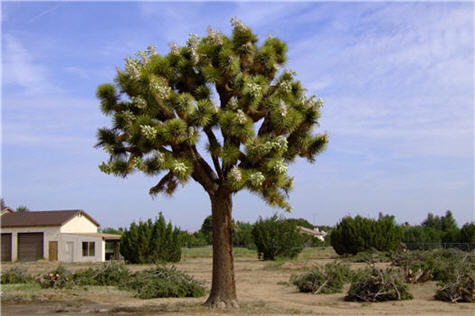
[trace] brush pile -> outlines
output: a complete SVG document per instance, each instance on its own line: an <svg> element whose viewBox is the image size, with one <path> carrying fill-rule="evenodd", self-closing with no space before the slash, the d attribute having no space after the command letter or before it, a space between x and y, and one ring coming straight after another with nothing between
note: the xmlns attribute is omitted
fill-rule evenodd
<svg viewBox="0 0 475 316"><path fill-rule="evenodd" d="M438 286L441 288L437 290L435 297L437 300L448 301L453 303L460 302L467 302L471 303L475 302L475 283L474 276L466 273L457 273L455 277L451 280L439 283Z"/></svg>
<svg viewBox="0 0 475 316"><path fill-rule="evenodd" d="M345 281L349 281L351 277L351 272L348 264L338 263L329 263L324 266L315 266L311 271L296 275L292 275L289 282L293 284L302 292L311 292L314 294L325 294L342 292Z"/></svg>
<svg viewBox="0 0 475 316"><path fill-rule="evenodd" d="M351 301L376 302L395 300L405 300L414 298L409 292L408 287L400 275L400 271L389 269L383 270L372 267L359 271L357 276L355 277L344 300Z"/></svg>
<svg viewBox="0 0 475 316"><path fill-rule="evenodd" d="M41 276L38 280L39 283L42 288L69 288L75 285L71 277L71 273L62 266L58 266L55 270L49 272Z"/></svg>

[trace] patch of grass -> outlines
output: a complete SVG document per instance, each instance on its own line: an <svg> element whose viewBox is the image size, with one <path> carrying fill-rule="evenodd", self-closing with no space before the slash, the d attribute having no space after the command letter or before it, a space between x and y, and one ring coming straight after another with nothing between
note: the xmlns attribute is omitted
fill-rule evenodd
<svg viewBox="0 0 475 316"><path fill-rule="evenodd" d="M321 259L326 259L337 258L338 256L332 247L308 247L310 248L305 248L299 256L298 259L306 261L310 260Z"/></svg>
<svg viewBox="0 0 475 316"><path fill-rule="evenodd" d="M36 281L31 283L6 284L2 284L2 300L25 301L30 301L35 299L38 297L38 293L41 289L40 285Z"/></svg>
<svg viewBox="0 0 475 316"><path fill-rule="evenodd" d="M201 258L205 257L212 258L212 250L213 252L212 246L204 246L206 247L186 248L187 247L182 248L182 257L185 258ZM255 250L250 249L241 247L233 247L233 253L235 257L252 257L257 256L257 251Z"/></svg>
<svg viewBox="0 0 475 316"><path fill-rule="evenodd" d="M277 257L274 261L270 261L263 266L263 270L269 271L281 269L283 265L284 264L292 259Z"/></svg>
<svg viewBox="0 0 475 316"><path fill-rule="evenodd" d="M391 261L391 257L389 253L376 250L377 249L372 249L360 252L355 255L351 255L345 258L350 262L365 263L371 264L381 262L387 262Z"/></svg>

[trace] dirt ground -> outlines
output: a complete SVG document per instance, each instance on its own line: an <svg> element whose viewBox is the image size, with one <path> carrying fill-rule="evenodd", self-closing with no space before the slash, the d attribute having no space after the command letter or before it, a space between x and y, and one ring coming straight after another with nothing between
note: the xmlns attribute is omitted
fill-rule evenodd
<svg viewBox="0 0 475 316"><path fill-rule="evenodd" d="M433 300L436 287L435 281L419 285L410 285L410 291L415 296L413 300L406 301L375 303L360 303L343 301L344 294L316 295L298 292L296 288L287 284L290 274L300 272L315 264L324 264L333 260L328 254L309 254L308 252L296 260L285 262L263 262L252 256L243 256L235 258L236 279L240 310L214 311L200 305L207 298L175 298L142 300L134 297L133 293L119 290L113 287L94 287L57 290L32 289L21 285L7 285L2 288L2 315L83 315L88 314L113 315L153 315L167 313L174 315L222 315L226 314L249 315L292 315L296 314L313 315L475 315L475 304L466 303L454 304ZM210 286L212 261L210 257L185 257L176 267L192 275L197 279L202 281L209 291ZM34 274L48 271L57 265L46 262L21 264L28 267L28 271ZM66 268L72 271L91 266L90 264L65 264ZM146 265L129 265L128 268L134 271L151 267ZM9 269L13 264L4 264L1 269ZM364 264L353 263L352 268L362 267Z"/></svg>

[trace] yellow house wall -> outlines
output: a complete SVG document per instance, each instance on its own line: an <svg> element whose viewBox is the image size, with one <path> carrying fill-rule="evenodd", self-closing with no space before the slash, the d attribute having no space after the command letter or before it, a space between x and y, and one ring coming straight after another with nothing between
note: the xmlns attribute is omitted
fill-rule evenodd
<svg viewBox="0 0 475 316"><path fill-rule="evenodd" d="M98 226L89 220L88 218L81 214L78 214L71 219L63 225L60 229L61 233L97 233L98 231Z"/></svg>

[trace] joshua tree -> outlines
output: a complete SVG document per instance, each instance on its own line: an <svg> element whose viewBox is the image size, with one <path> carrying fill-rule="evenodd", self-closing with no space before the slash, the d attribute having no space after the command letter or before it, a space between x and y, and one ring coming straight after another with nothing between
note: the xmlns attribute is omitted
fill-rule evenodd
<svg viewBox="0 0 475 316"><path fill-rule="evenodd" d="M257 45L258 39L250 29L234 18L232 35L229 37L210 28L206 37L191 35L184 48L172 43L168 55L159 55L151 45L144 51L139 51L136 58L126 57L124 69L118 69L114 84L103 84L98 87L97 94L104 114L112 117L112 127L98 129L98 144L111 156L108 161L100 165L100 171L124 177L135 170L154 176L164 174L148 193L155 195L162 192L171 196L179 184L185 184L190 178L199 183L207 193L211 201L213 232L213 270L211 294L205 303L212 307L237 306L232 249L232 195L244 188L260 195L268 204L290 211L291 207L285 199L293 184L293 178L287 175L287 165L300 155L313 163L315 155L323 150L328 140L327 134L313 134L312 130L317 123L323 101L312 96L305 96L303 87L292 71L280 70L286 61L287 45L279 39L269 36L261 46ZM208 161L197 145L200 140L207 143Z"/></svg>

